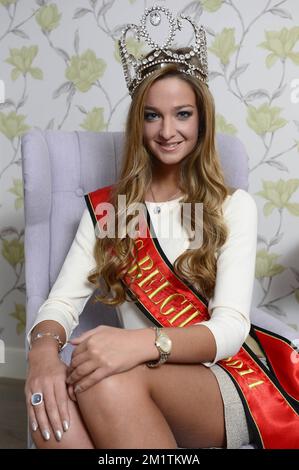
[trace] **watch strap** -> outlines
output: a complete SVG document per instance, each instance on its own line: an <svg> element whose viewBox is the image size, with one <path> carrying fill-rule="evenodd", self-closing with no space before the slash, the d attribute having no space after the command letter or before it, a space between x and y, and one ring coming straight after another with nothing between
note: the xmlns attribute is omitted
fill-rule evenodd
<svg viewBox="0 0 299 470"><path fill-rule="evenodd" d="M162 351L161 350L157 345L156 343L163 329L161 328L156 327L152 327L155 331L155 344L159 352L159 358L156 360L147 362L146 365L151 368L157 367L162 364L166 362L170 354Z"/></svg>

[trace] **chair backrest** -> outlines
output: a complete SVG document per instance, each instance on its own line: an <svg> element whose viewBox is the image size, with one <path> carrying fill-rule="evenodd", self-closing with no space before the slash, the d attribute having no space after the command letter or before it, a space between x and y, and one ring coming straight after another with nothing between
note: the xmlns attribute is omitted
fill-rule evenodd
<svg viewBox="0 0 299 470"><path fill-rule="evenodd" d="M117 180L122 155L123 141L123 132L83 132L43 131L36 128L22 136L22 164L24 191L25 219L25 260L27 331L32 325L38 309L47 298L51 288L56 279L77 230L79 222L85 206L84 194L100 187L112 184ZM248 160L244 146L236 137L218 134L216 142L227 184L232 187L248 189ZM74 332L75 335L100 323L118 324L116 310L101 304L101 322L97 311L90 309L88 315L82 315L79 325ZM69 357L70 349L65 348L65 359Z"/></svg>

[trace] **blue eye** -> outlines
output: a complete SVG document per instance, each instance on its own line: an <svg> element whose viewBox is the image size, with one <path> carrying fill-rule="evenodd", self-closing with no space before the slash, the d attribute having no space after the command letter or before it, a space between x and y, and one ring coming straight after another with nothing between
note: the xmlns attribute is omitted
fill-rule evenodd
<svg viewBox="0 0 299 470"><path fill-rule="evenodd" d="M158 115L157 113L153 112L146 112L144 116L145 118L145 120L151 121L155 119Z"/></svg>
<svg viewBox="0 0 299 470"><path fill-rule="evenodd" d="M177 114L179 114L179 116L183 118L184 119L185 119L189 118L192 114L191 112L187 111L181 111Z"/></svg>
<svg viewBox="0 0 299 470"><path fill-rule="evenodd" d="M159 114L155 112L151 111L153 112L145 112L144 117L146 121L152 121L156 120L159 116ZM177 114L178 118L184 120L184 119L188 119L192 114L192 112L188 111L179 111Z"/></svg>

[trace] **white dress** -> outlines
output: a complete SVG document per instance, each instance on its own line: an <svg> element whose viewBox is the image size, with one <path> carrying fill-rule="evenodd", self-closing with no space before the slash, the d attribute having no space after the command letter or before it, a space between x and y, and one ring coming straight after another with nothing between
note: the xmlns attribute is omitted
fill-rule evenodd
<svg viewBox="0 0 299 470"><path fill-rule="evenodd" d="M224 404L227 441L227 448L237 448L249 442L248 430L243 407L234 384L226 373L215 363L219 360L232 356L237 353L246 339L250 330L250 310L254 279L257 236L257 207L253 198L246 190L238 189L232 194L228 196L223 205L223 214L229 230L228 238L217 254L217 266L216 283L213 297L209 300L208 307L210 319L201 323L207 326L213 334L216 342L216 355L213 361L202 363L212 370L216 377L220 388ZM55 320L65 328L67 340L77 325L85 304L94 291L94 285L87 281L87 276L95 266L93 250L96 239L92 218L87 207L83 213L76 235L63 264L57 279L53 285L47 300L40 306L35 320L28 333L27 339L30 344L30 332L36 324L44 320ZM171 263L188 248L187 234L182 228L179 221L180 205L180 198L162 203L146 202L153 228L163 251ZM125 302L116 308L121 325L125 328L142 328L154 325L139 309L133 302ZM170 219L173 225L172 236L167 232ZM161 206L161 211L158 215L153 211L156 205ZM169 234L163 239L164 230Z"/></svg>
<svg viewBox="0 0 299 470"><path fill-rule="evenodd" d="M250 311L254 277L257 236L257 207L253 198L246 190L238 189L233 194L228 196L223 205L223 213L229 229L229 234L227 240L216 255L217 259L217 271L214 295L209 301L208 310L211 318L207 321L200 323L207 326L214 335L217 351L214 361L203 364L210 366L214 364L219 360L236 354L247 337L250 329ZM50 292L47 300L40 306L33 324L30 328L27 336L29 343L31 331L38 322L45 320L56 320L65 328L67 340L78 323L80 315L88 299L94 291L94 285L87 281L87 275L95 266L93 251L96 237L91 216L87 207L83 214L73 242L66 257L59 274ZM147 201L146 203L154 230L163 251L171 263L188 247L187 234L183 231L179 221L180 203L179 198L171 201L157 204L163 208L159 214L154 213L154 208L157 203ZM141 328L152 326L152 322L142 313L134 303L126 302L116 307L121 324L126 328ZM170 221L170 213L173 213L173 237L163 238L158 236L165 228L165 220Z"/></svg>

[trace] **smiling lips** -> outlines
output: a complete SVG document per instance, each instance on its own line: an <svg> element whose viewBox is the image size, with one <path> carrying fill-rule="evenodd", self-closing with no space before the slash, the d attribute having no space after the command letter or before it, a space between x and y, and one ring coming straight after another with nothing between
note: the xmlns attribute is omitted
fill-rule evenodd
<svg viewBox="0 0 299 470"><path fill-rule="evenodd" d="M157 143L161 148L162 149L167 151L171 151L177 149L177 148L183 141L180 142L166 143L157 142Z"/></svg>

